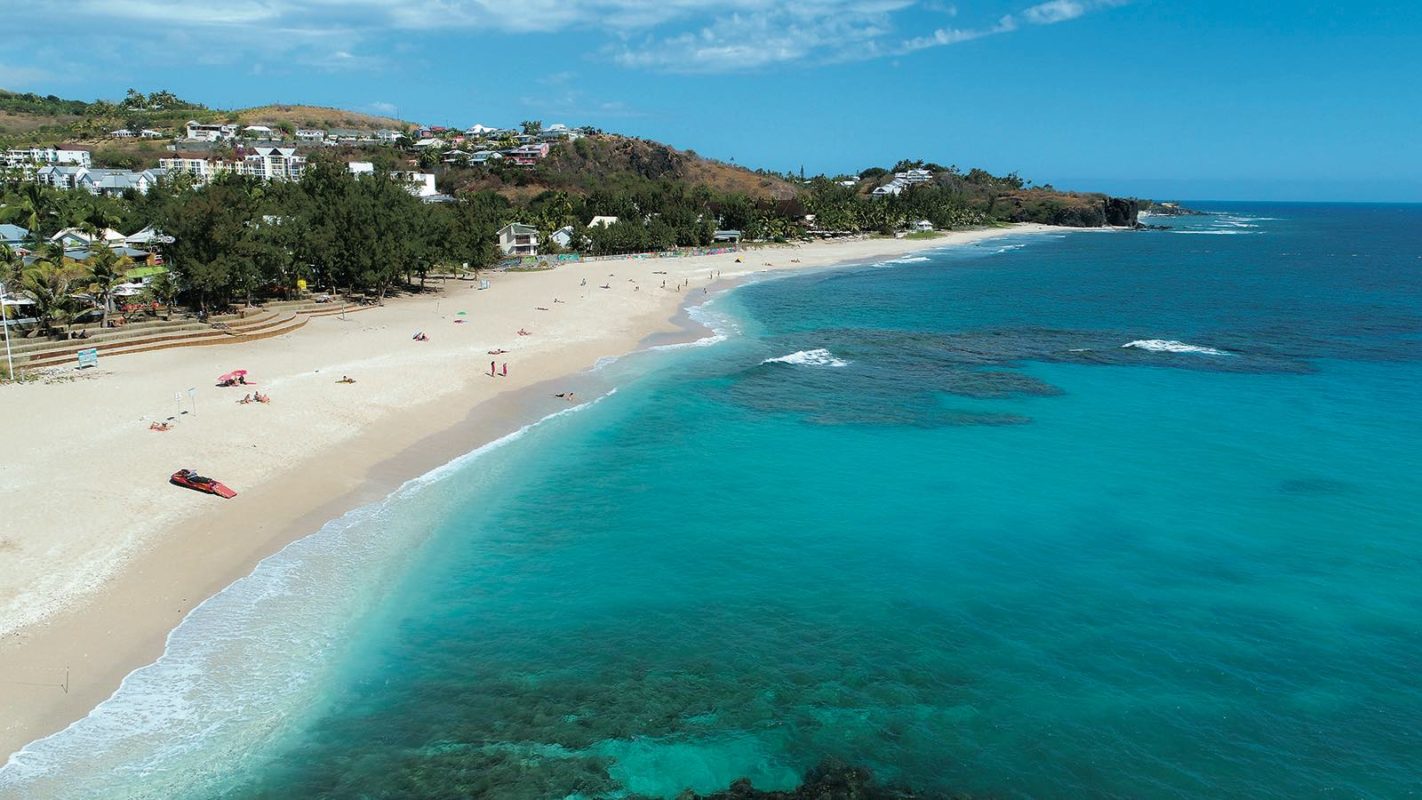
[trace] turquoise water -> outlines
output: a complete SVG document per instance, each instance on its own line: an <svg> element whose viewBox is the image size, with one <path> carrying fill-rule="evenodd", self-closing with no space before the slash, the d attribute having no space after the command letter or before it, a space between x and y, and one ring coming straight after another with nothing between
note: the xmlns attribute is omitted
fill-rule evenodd
<svg viewBox="0 0 1422 800"><path fill-rule="evenodd" d="M83 785L64 769L64 748L83 742L112 794L214 797L670 797L686 787L709 792L747 775L761 788L787 788L824 756L836 756L927 793L1046 798L1391 798L1422 795L1422 489L1422 207L1218 205L1225 215L1166 221L1177 231L1032 237L752 285L714 303L710 312L732 335L718 345L636 356L603 369L616 394L410 487L380 507L351 516L263 569L280 573L234 592L232 605L254 610L240 627L219 607L191 622L192 642L169 643L174 658L222 643L227 683L185 693L183 711L143 742L110 752L125 705L162 716L178 679L129 680L106 727L68 731L10 768L11 777Z"/></svg>

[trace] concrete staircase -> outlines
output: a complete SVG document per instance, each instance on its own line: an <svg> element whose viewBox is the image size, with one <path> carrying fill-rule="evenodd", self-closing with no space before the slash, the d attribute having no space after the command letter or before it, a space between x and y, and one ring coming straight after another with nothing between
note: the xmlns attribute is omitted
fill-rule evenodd
<svg viewBox="0 0 1422 800"><path fill-rule="evenodd" d="M101 359L130 354L182 347L211 346L257 341L297 331L313 317L357 312L376 307L369 305L318 304L307 301L287 301L268 304L261 309L252 309L244 315L213 317L205 324L194 319L140 322L113 329L94 329L85 340L27 342L20 340L11 343L16 367L41 368L75 363L80 350L95 348Z"/></svg>

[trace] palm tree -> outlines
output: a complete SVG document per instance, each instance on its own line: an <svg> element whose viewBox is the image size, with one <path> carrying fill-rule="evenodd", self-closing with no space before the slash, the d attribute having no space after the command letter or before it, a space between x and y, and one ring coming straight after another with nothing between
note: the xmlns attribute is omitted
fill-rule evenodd
<svg viewBox="0 0 1422 800"><path fill-rule="evenodd" d="M89 289L94 295L102 310L101 327L107 327L113 290L125 281L125 273L133 261L128 257L119 255L111 248L104 246L95 247L88 265Z"/></svg>
<svg viewBox="0 0 1422 800"><path fill-rule="evenodd" d="M24 271L21 284L22 292L34 302L38 326L31 335L39 336L56 326L67 325L74 313L76 305L71 293L75 284L80 278L80 272L71 265L39 259Z"/></svg>

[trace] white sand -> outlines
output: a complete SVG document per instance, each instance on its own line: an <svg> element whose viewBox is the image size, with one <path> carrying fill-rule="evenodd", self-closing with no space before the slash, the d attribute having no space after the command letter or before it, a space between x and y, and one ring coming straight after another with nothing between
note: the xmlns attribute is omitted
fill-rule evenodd
<svg viewBox="0 0 1422 800"><path fill-rule="evenodd" d="M724 280L762 270L818 267L1039 230L1041 225L958 233L934 241L870 240L748 251L739 256L625 260L565 265L549 272L488 274L492 287L480 292L471 281L448 281L439 294L393 299L386 306L338 317L314 318L303 330L257 343L169 350L100 360L100 367L61 381L0 386L6 455L0 467L0 706L0 755L77 719L114 690L124 675L161 654L163 637L194 605L250 570L257 561L352 506L376 499L395 485L510 429L508 393L586 369L604 356L628 353L649 335L675 329L670 321L690 295L698 297L718 271ZM171 486L167 476L184 466L222 480L240 493L226 501ZM218 374L243 368L273 402L240 406L245 389L213 387ZM176 417L170 432L150 432L149 422ZM489 360L508 365L508 377L488 377ZM467 422L476 407L487 418L485 427ZM411 341L422 329L430 341ZM687 279L687 292L671 288ZM336 383L345 374L356 384Z"/></svg>

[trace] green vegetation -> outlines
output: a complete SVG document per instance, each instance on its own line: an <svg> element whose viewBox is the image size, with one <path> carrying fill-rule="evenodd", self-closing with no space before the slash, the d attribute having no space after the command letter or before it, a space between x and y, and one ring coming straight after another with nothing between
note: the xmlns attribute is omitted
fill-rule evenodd
<svg viewBox="0 0 1422 800"><path fill-rule="evenodd" d="M300 279L315 288L383 294L423 279L430 271L486 268L499 260L495 232L512 221L537 228L545 254L558 252L551 234L568 228L571 251L601 255L709 246L718 230L739 230L746 242L788 241L818 235L857 233L897 234L923 219L939 230L1027 221L1077 226L1134 224L1137 202L1035 187L1014 173L1005 176L914 160L863 170L856 178L802 177L748 170L648 141L587 130L585 137L553 145L548 156L529 168L507 159L473 167L446 167L436 147L415 155L407 137L392 147L321 149L311 154L302 181L265 184L230 174L198 188L187 175L163 180L145 195L96 197L82 191L59 192L23 180L16 170L0 178L0 222L12 222L33 231L36 254L22 270L17 259L6 258L9 278L41 301L44 322L60 326L71 312L66 295L82 290L105 299L123 266L107 263L69 264L63 253L45 252L39 245L65 226L95 232L112 227L129 233L152 223L174 239L162 249L173 274L151 289L152 299L167 306L179 300L203 307L289 293ZM8 113L42 123L24 136L63 142L52 134L179 126L189 119L267 124L288 134L312 121L352 121L361 115L303 106L274 106L240 112L212 111L163 91L145 95L132 89L123 100L86 102L0 92L0 130ZM164 152L158 142L108 140L92 151L96 166L149 167ZM400 156L436 173L439 189L457 198L450 204L423 204L392 173ZM376 161L375 174L354 178L344 162L355 159ZM387 126L396 121L362 117L361 124ZM527 119L521 129L536 134L543 123ZM615 217L612 224L588 227L593 217ZM233 152L219 147L212 155L231 159ZM512 148L512 139L484 146Z"/></svg>

